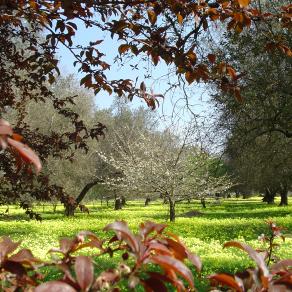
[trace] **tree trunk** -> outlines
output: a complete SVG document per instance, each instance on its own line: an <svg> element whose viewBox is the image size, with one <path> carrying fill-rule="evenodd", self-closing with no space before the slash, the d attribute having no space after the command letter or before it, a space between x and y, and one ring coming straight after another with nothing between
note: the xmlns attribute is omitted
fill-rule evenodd
<svg viewBox="0 0 292 292"><path fill-rule="evenodd" d="M123 195L121 198L121 205L124 206L126 205L126 199Z"/></svg>
<svg viewBox="0 0 292 292"><path fill-rule="evenodd" d="M65 208L65 214L68 218L70 216L74 216L76 207L75 205L67 204Z"/></svg>
<svg viewBox="0 0 292 292"><path fill-rule="evenodd" d="M150 197L147 196L145 200L145 206L148 206L151 200Z"/></svg>
<svg viewBox="0 0 292 292"><path fill-rule="evenodd" d="M201 203L204 209L205 207L206 209L206 205L205 198L201 198Z"/></svg>
<svg viewBox="0 0 292 292"><path fill-rule="evenodd" d="M76 199L77 206L78 205L82 202L82 201L90 189L97 184L103 182L103 180L98 178L93 181L84 186L84 187Z"/></svg>
<svg viewBox="0 0 292 292"><path fill-rule="evenodd" d="M120 197L116 197L115 199L115 203L114 208L115 210L119 210L122 209L122 201Z"/></svg>
<svg viewBox="0 0 292 292"><path fill-rule="evenodd" d="M170 198L172 197L168 197L169 205L169 218L171 222L174 222L175 220L175 202Z"/></svg>
<svg viewBox="0 0 292 292"><path fill-rule="evenodd" d="M272 191L268 188L266 188L264 197L263 197L262 201L267 203L268 204L274 204L274 201L276 193L275 191Z"/></svg>
<svg viewBox="0 0 292 292"><path fill-rule="evenodd" d="M286 186L282 186L284 187L281 187L280 191L280 195L281 199L279 206L287 206L288 204L288 188Z"/></svg>

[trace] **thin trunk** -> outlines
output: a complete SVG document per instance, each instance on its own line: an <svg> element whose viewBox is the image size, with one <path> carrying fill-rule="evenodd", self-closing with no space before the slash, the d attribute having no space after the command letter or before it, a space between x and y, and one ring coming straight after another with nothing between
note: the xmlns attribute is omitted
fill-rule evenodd
<svg viewBox="0 0 292 292"><path fill-rule="evenodd" d="M263 197L262 201L267 203L268 204L274 204L274 201L276 193L274 190L270 190L269 188L266 188L264 197Z"/></svg>
<svg viewBox="0 0 292 292"><path fill-rule="evenodd" d="M64 203L65 207L65 215L68 216L74 216L75 210L82 201L90 189L97 184L101 182L103 182L103 180L99 179L97 179L93 181L84 186L84 187L78 196L75 200L75 202L69 202Z"/></svg>
<svg viewBox="0 0 292 292"><path fill-rule="evenodd" d="M115 199L115 203L114 208L115 210L119 210L122 209L122 201L120 197L118 197Z"/></svg>
<svg viewBox="0 0 292 292"><path fill-rule="evenodd" d="M145 200L145 206L148 206L151 200L150 197L147 196Z"/></svg>
<svg viewBox="0 0 292 292"><path fill-rule="evenodd" d="M169 205L169 218L171 222L174 222L175 220L175 203L169 195L168 199Z"/></svg>
<svg viewBox="0 0 292 292"><path fill-rule="evenodd" d="M205 198L201 198L201 203L204 209L205 207L206 209L206 205Z"/></svg>
<svg viewBox="0 0 292 292"><path fill-rule="evenodd" d="M103 180L99 179L95 179L95 180L91 182L84 186L84 187L76 199L76 202L78 206L82 201L90 189L97 184L103 182Z"/></svg>

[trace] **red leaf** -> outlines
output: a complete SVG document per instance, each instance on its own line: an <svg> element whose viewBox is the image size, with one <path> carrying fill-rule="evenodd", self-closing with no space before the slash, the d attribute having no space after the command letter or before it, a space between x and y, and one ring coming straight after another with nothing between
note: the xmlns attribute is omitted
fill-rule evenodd
<svg viewBox="0 0 292 292"><path fill-rule="evenodd" d="M291 273L287 273L274 281L274 284L278 284L287 286L287 288L291 288L292 284L292 273L290 272ZM290 290L284 290L287 291L292 291ZM277 291L279 290L274 290Z"/></svg>
<svg viewBox="0 0 292 292"><path fill-rule="evenodd" d="M20 142L23 140L23 136L20 135L16 133L13 133L12 135L12 139Z"/></svg>
<svg viewBox="0 0 292 292"><path fill-rule="evenodd" d="M220 283L221 284L232 288L236 290L237 291L243 291L243 286L242 288L236 280L235 280L233 276L226 274L225 274L221 273L223 274L215 274L208 277L211 281L215 281Z"/></svg>
<svg viewBox="0 0 292 292"><path fill-rule="evenodd" d="M231 66L227 66L227 72L228 74L233 80L237 80L237 76L236 72Z"/></svg>
<svg viewBox="0 0 292 292"><path fill-rule="evenodd" d="M180 275L188 282L192 289L194 287L194 283L193 276L190 270L180 261L172 257L168 256L157 255L152 257L151 257L150 261L159 265L167 271L171 270Z"/></svg>
<svg viewBox="0 0 292 292"><path fill-rule="evenodd" d="M174 257L180 260L184 260L187 256L186 249L184 245L183 245L179 242L173 240L169 238L164 239L166 240L169 247L172 251L174 255Z"/></svg>
<svg viewBox="0 0 292 292"><path fill-rule="evenodd" d="M131 46L127 44L123 44L119 46L118 50L120 55L124 53L131 48Z"/></svg>
<svg viewBox="0 0 292 292"><path fill-rule="evenodd" d="M196 255L188 251L187 252L187 256L189 260L195 267L198 273L200 273L202 269L202 263L199 257Z"/></svg>
<svg viewBox="0 0 292 292"><path fill-rule="evenodd" d="M172 254L172 253L165 245L155 242L154 242L150 244L148 248L148 252L154 251L158 253L159 254L167 255L171 256Z"/></svg>
<svg viewBox="0 0 292 292"><path fill-rule="evenodd" d="M151 232L155 231L159 234L161 234L166 227L166 225L164 224L159 224L149 221L146 222L141 224L140 227L140 234L141 234L143 239L148 236Z"/></svg>
<svg viewBox="0 0 292 292"><path fill-rule="evenodd" d="M0 119L0 135L12 135L13 133L12 129L9 123L6 121L2 119Z"/></svg>
<svg viewBox="0 0 292 292"><path fill-rule="evenodd" d="M153 25L155 24L157 20L157 16L155 12L153 11L155 10L147 10L148 18L151 24Z"/></svg>
<svg viewBox="0 0 292 292"><path fill-rule="evenodd" d="M238 0L239 5L243 8L247 7L249 5L250 1L251 0Z"/></svg>
<svg viewBox="0 0 292 292"><path fill-rule="evenodd" d="M272 265L270 269L270 270L272 273L276 273L280 271L286 270L290 267L292 267L292 259L287 259L283 260Z"/></svg>
<svg viewBox="0 0 292 292"><path fill-rule="evenodd" d="M65 254L69 252L75 244L74 240L67 238L63 238L59 240L60 244L60 251Z"/></svg>
<svg viewBox="0 0 292 292"><path fill-rule="evenodd" d="M235 247L240 249L248 253L249 256L254 260L258 267L262 272L263 275L266 279L269 275L269 272L264 260L264 258L258 253L248 245L246 245L246 244L234 241L229 241L231 242L227 242L224 244L224 248L227 247Z"/></svg>
<svg viewBox="0 0 292 292"><path fill-rule="evenodd" d="M207 57L210 63L214 64L216 60L216 55L212 54L208 54Z"/></svg>
<svg viewBox="0 0 292 292"><path fill-rule="evenodd" d="M5 236L1 238L0 247L0 262L9 254L16 250L20 243L21 242L14 242L8 237Z"/></svg>
<svg viewBox="0 0 292 292"><path fill-rule="evenodd" d="M72 292L76 292L76 290L71 286L64 282L58 281L51 281L42 284L35 288L35 292Z"/></svg>
<svg viewBox="0 0 292 292"><path fill-rule="evenodd" d="M176 16L177 16L178 23L181 25L182 25L184 18L179 12Z"/></svg>
<svg viewBox="0 0 292 292"><path fill-rule="evenodd" d="M36 263L41 261L40 260L34 257L32 253L29 249L23 249L18 252L10 257L9 260L14 262L18 262L20 263L32 265L32 263Z"/></svg>
<svg viewBox="0 0 292 292"><path fill-rule="evenodd" d="M146 86L144 82L141 82L140 87L141 92L144 93L146 92Z"/></svg>
<svg viewBox="0 0 292 292"><path fill-rule="evenodd" d="M88 291L93 281L94 274L94 270L91 258L86 256L78 256L76 259L75 266L76 278L77 276L77 281L81 289L85 291Z"/></svg>
<svg viewBox="0 0 292 292"><path fill-rule="evenodd" d="M244 100L241 94L240 88L239 87L235 87L234 89L234 93L236 100L240 103L242 103Z"/></svg>
<svg viewBox="0 0 292 292"><path fill-rule="evenodd" d="M133 234L128 227L126 222L121 221L117 221L108 225L103 229L106 231L113 230L116 234L119 240L123 240L129 245L133 252L137 253L141 250L140 249L139 243L137 239Z"/></svg>
<svg viewBox="0 0 292 292"><path fill-rule="evenodd" d="M42 167L41 164L39 157L35 154L35 152L26 145L22 143L17 141L10 138L7 139L9 145L13 147L16 151L17 150L23 160L26 162L33 164L37 173L39 173Z"/></svg>
<svg viewBox="0 0 292 292"><path fill-rule="evenodd" d="M145 280L144 279L142 283L143 285L146 289L146 291L153 291L153 292L157 291L162 292L166 292L168 291L166 287L162 281L156 278L149 278Z"/></svg>

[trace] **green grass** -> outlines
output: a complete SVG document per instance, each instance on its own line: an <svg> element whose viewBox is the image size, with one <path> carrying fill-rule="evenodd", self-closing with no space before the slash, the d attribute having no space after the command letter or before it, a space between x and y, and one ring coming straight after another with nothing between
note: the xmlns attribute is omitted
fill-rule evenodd
<svg viewBox="0 0 292 292"><path fill-rule="evenodd" d="M189 248L200 256L203 262L203 275L221 271L233 273L253 265L246 254L233 248L227 249L222 248L223 243L229 240L238 240L249 244L254 247L262 246L257 239L259 235L268 231L264 221L271 218L279 225L286 227L287 238L277 251L277 255L281 258L292 258L292 237L288 235L292 230L292 207L279 207L275 205L267 205L261 202L259 197L246 200L238 199L224 200L221 205L208 204L206 209L202 209L199 202L176 204L177 219L175 223L168 222L168 230L179 235ZM87 205L91 211L89 215L79 213L73 218L67 218L63 216L63 208L59 206L56 213L52 213L52 206L45 206L45 213L40 206L35 210L42 213L43 222L29 221L21 209L11 205L9 214L0 216L0 236L8 235L17 240L22 240L22 246L30 248L37 257L44 259L50 258L47 252L50 248L58 246L58 238L74 236L78 231L85 230L95 231L99 236L106 238L108 235L101 230L105 225L116 220L126 220L132 229L137 230L138 225L143 221L148 220L159 222L167 222L168 206L159 202L151 203L148 207L144 207L143 202L130 202L122 211L114 211L112 206L107 207L98 203ZM100 270L112 266L119 259L115 258L111 259L103 258L98 262ZM191 210L197 210L203 213L199 217L187 218L179 215ZM48 271L48 278L56 277L56 272ZM198 287L200 291L205 291L204 284ZM5 210L4 206L0 210L0 214Z"/></svg>

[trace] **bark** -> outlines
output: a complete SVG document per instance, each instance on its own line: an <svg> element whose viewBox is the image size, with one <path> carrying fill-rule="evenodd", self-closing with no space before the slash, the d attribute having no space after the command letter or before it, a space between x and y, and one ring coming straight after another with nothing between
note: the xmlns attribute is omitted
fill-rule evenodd
<svg viewBox="0 0 292 292"><path fill-rule="evenodd" d="M268 204L274 204L275 194L276 196L276 191L272 190L271 190L268 188L266 188L264 197L263 197L262 201L267 203Z"/></svg>
<svg viewBox="0 0 292 292"><path fill-rule="evenodd" d="M70 216L74 216L76 207L75 205L67 204L65 208L65 214L68 218Z"/></svg>
<svg viewBox="0 0 292 292"><path fill-rule="evenodd" d="M126 199L123 195L121 198L121 202L122 206L125 206L126 204Z"/></svg>
<svg viewBox="0 0 292 292"><path fill-rule="evenodd" d="M282 186L280 190L280 194L281 200L279 206L287 206L288 204L288 190L287 186L283 186L283 188Z"/></svg>
<svg viewBox="0 0 292 292"><path fill-rule="evenodd" d="M90 189L97 184L102 182L104 181L98 178L96 179L84 186L84 187L76 199L77 206L78 205L82 202L82 201Z"/></svg>
<svg viewBox="0 0 292 292"><path fill-rule="evenodd" d="M148 206L151 200L150 197L146 197L145 202L145 206Z"/></svg>
<svg viewBox="0 0 292 292"><path fill-rule="evenodd" d="M201 198L201 203L204 209L205 207L206 209L206 203L205 198Z"/></svg>
<svg viewBox="0 0 292 292"><path fill-rule="evenodd" d="M169 208L169 218L171 222L174 222L175 220L175 203L170 196L169 198L168 196Z"/></svg>
<svg viewBox="0 0 292 292"><path fill-rule="evenodd" d="M95 179L95 180L85 185L83 189L82 189L80 193L75 200L75 202L68 203L68 201L65 205L65 215L68 216L74 216L75 211L85 197L89 190L94 186L99 183L103 182L103 180L99 179Z"/></svg>
<svg viewBox="0 0 292 292"><path fill-rule="evenodd" d="M116 197L115 199L115 203L114 208L115 210L119 210L122 209L122 201L120 197Z"/></svg>

